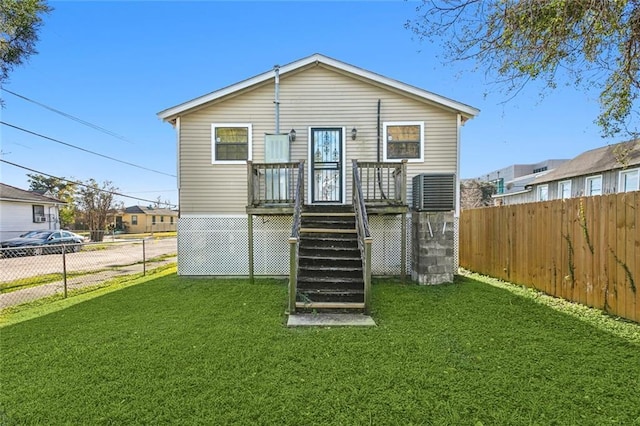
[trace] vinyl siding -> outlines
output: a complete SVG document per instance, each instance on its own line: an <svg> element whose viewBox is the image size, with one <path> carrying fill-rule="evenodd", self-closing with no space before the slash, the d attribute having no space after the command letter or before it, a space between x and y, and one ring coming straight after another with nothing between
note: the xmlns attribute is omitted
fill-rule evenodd
<svg viewBox="0 0 640 426"><path fill-rule="evenodd" d="M37 201L27 202L19 202L1 200L0 203L0 241L16 237L28 231L39 230L52 230L59 229L59 214L57 206ZM33 205L43 205L45 215L47 218L47 222L33 222Z"/></svg>
<svg viewBox="0 0 640 426"><path fill-rule="evenodd" d="M585 175L574 177L570 179L562 179L562 181L571 180L571 197L585 196L586 182L586 178L590 176L602 176L602 195L614 193L618 191L618 179L620 170L613 170L589 175ZM558 187L559 181L548 182L549 188L549 199L558 199L559 197Z"/></svg>
<svg viewBox="0 0 640 426"><path fill-rule="evenodd" d="M408 163L409 185L414 174L429 172L455 172L457 157L457 113L407 96L401 93L360 80L321 65L280 77L280 132L286 133L295 128L297 137L291 146L291 161L308 160L308 130L313 127L337 127L345 129L347 189L347 201L350 193L351 160L377 161L377 101L381 100L381 123L389 121L424 121L425 143L424 163ZM211 164L211 123L251 123L253 134L253 162L264 162L264 134L275 132L274 81L259 87L216 102L206 107L180 117L179 167L180 185L180 206L182 215L244 213L247 199L246 165ZM351 140L350 130L355 127L358 131L356 141Z"/></svg>
<svg viewBox="0 0 640 426"><path fill-rule="evenodd" d="M561 181L571 181L571 197L577 197L586 196L585 191L586 178L592 176L602 176L602 195L616 193L618 189L620 169L616 169L594 174L577 176L572 178L563 178ZM548 185L549 200L554 200L560 198L558 189L560 181L551 181L542 184L534 185L531 191L525 193L512 196L503 197L503 204L506 205L532 202L536 202L537 187L541 185Z"/></svg>

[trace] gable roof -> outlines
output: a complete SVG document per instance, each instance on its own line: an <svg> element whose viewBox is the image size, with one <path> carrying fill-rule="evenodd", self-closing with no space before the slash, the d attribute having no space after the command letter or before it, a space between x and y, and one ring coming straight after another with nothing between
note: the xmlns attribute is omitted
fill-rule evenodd
<svg viewBox="0 0 640 426"><path fill-rule="evenodd" d="M6 184L0 183L0 200L6 201L29 202L35 202L53 204L67 204L67 203L59 199L43 195L35 191L29 191L20 189Z"/></svg>
<svg viewBox="0 0 640 426"><path fill-rule="evenodd" d="M431 92L401 82L331 58L320 54L314 54L310 56L279 67L279 73L282 78L288 73L296 72L314 66L322 66L339 71L375 84L394 89L416 97L428 103L435 104L441 107L452 110L461 114L465 120L472 118L479 113L478 109ZM177 117L208 103L275 78L275 74L273 69L256 76L180 104L157 113L158 117L165 121L174 122Z"/></svg>
<svg viewBox="0 0 640 426"><path fill-rule="evenodd" d="M589 175L601 172L640 165L640 139L638 139L615 144L609 145L584 152L571 160L567 161L548 173L535 179L531 184L532 185L580 176Z"/></svg>
<svg viewBox="0 0 640 426"><path fill-rule="evenodd" d="M124 208L124 212L130 214L140 214L157 215L176 216L178 215L177 211L171 210L172 209L160 208L148 207L136 205L137 206L132 206Z"/></svg>

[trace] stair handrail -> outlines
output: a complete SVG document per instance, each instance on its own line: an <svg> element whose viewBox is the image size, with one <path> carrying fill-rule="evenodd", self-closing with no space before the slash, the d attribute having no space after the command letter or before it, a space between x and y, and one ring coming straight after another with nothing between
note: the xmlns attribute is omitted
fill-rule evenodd
<svg viewBox="0 0 640 426"><path fill-rule="evenodd" d="M298 254L299 246L299 237L304 194L304 160L300 160L298 167L298 179L295 190L294 198L295 202L294 204L292 225L291 234L288 240L290 247L290 273L288 291L288 309L290 314L295 314L295 307L297 287Z"/></svg>
<svg viewBox="0 0 640 426"><path fill-rule="evenodd" d="M369 313L371 297L371 245L373 240L371 236L365 202L362 191L362 187L360 177L358 170L358 162L354 159L352 162L352 169L353 177L352 182L353 204L356 221L356 227L358 238L358 245L360 250L363 267L364 295L365 312Z"/></svg>

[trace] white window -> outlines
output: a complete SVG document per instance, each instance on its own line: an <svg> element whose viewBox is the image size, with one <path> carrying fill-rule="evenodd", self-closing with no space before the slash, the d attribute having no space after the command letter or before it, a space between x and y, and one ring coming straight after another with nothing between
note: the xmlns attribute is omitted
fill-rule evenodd
<svg viewBox="0 0 640 426"><path fill-rule="evenodd" d="M598 195L602 195L602 175L587 177L585 183L585 195L590 196Z"/></svg>
<svg viewBox="0 0 640 426"><path fill-rule="evenodd" d="M32 206L33 218L33 222L38 223L45 222L46 220L44 205L34 205Z"/></svg>
<svg viewBox="0 0 640 426"><path fill-rule="evenodd" d="M640 189L640 169L633 169L631 170L625 170L620 172L619 188L619 192L626 192L635 191Z"/></svg>
<svg viewBox="0 0 640 426"><path fill-rule="evenodd" d="M385 122L383 126L384 137L383 138L383 153L384 161L390 161L406 159L410 162L422 162L424 158L424 122Z"/></svg>
<svg viewBox="0 0 640 426"><path fill-rule="evenodd" d="M247 161L252 160L252 128L251 124L243 123L218 123L212 125L212 163L231 164L243 164Z"/></svg>
<svg viewBox="0 0 640 426"><path fill-rule="evenodd" d="M571 180L565 180L567 181L562 181L558 183L558 195L560 199L566 199L571 198L572 194L571 193Z"/></svg>
<svg viewBox="0 0 640 426"><path fill-rule="evenodd" d="M548 194L548 186L549 185L546 184L542 185L538 185L537 188L537 201L546 201L549 199Z"/></svg>

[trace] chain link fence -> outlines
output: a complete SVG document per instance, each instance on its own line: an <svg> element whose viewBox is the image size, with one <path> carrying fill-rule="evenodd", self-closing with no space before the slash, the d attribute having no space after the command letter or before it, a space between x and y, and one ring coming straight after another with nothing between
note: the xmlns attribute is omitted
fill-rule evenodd
<svg viewBox="0 0 640 426"><path fill-rule="evenodd" d="M5 248L0 248L0 311L23 304L40 300L64 298L96 289L117 278L136 274L143 275L152 269L176 262L177 243L175 238L102 241L98 243L92 243L57 245L50 245L45 247Z"/></svg>

